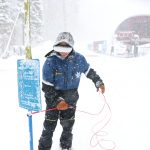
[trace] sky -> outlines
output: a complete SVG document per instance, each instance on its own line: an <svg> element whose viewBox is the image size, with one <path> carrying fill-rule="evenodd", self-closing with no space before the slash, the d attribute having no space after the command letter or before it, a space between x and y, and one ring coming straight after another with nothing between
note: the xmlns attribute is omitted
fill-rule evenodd
<svg viewBox="0 0 150 150"><path fill-rule="evenodd" d="M83 75L81 78L81 82L79 88L80 97L77 106L76 120L73 132L74 136L73 141L73 150L105 150L109 148L111 150L142 150L140 149L149 150L150 146L149 140L150 138L150 121L149 116L150 112L149 105L150 105L149 98L150 100L149 89L150 82L149 78L150 74L149 68L150 64L150 53L134 58L124 58L92 53L88 51L83 53L88 61L101 77L105 83L106 91L104 95L97 93L93 83ZM1 120L0 131L0 149L5 150L25 150L29 149L29 128L28 123L27 110L19 107L17 80L17 60L23 57L19 57L13 56L7 59L0 59L0 87L1 95L0 116ZM32 116L33 118L33 131L34 149L36 150L38 145L38 141L42 131L44 117L44 113L39 113ZM53 137L53 150L59 150L59 138L62 130L59 122ZM43 57L43 53L40 46L33 49L33 58L39 58L41 65L41 69L45 59ZM42 109L45 110L45 101L42 93L41 92L42 104Z"/></svg>
<svg viewBox="0 0 150 150"><path fill-rule="evenodd" d="M110 40L113 36L114 32L120 23L129 17L137 15L146 14L150 14L149 8L150 4L150 2L146 0L121 0L123 1L117 0L112 0L114 1L106 0L80 0L79 4L80 8L79 11L80 25L79 29L82 33L81 38L83 35L83 41L85 40L94 41L98 40L109 39Z"/></svg>
<svg viewBox="0 0 150 150"><path fill-rule="evenodd" d="M66 15L65 13L66 18L62 17L64 12L62 11L63 5L62 6L63 2L62 0L53 1L45 0L44 11L43 10L44 15L45 27L44 25L45 30L44 35L43 35L46 40L50 39L54 40L58 33L63 31L61 30L66 30L72 33L77 41L80 42L86 42L91 43L94 41L101 40L112 39L114 32L120 23L129 17L137 15L146 14L150 14L149 8L150 4L150 1L146 0L112 0L114 1L106 0L75 0L77 1L69 0L64 0L65 4L66 4L65 9L66 7Z"/></svg>

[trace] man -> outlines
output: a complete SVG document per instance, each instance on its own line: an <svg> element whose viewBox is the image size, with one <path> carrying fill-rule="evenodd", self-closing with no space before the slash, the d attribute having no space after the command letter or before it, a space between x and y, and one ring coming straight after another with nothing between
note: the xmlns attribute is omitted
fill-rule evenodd
<svg viewBox="0 0 150 150"><path fill-rule="evenodd" d="M56 127L58 119L60 120L60 123L63 129L60 139L60 146L62 150L71 150L72 144L72 140L73 136L72 131L75 120L75 114L77 101L79 97L78 92L78 88L80 81L81 74L84 73L87 77L93 81L98 91L100 90L103 94L105 91L105 87L103 81L89 65L86 60L84 56L76 52L73 47L74 43L73 37L70 33L66 32L61 32L58 36L52 50L46 56L47 58L43 66L43 72L42 70L43 76L42 89L45 95L46 102L47 106L47 109L55 109L50 111L46 111L45 118L43 125L44 127L39 142L38 150L50 150L52 145L52 141L53 133Z"/></svg>

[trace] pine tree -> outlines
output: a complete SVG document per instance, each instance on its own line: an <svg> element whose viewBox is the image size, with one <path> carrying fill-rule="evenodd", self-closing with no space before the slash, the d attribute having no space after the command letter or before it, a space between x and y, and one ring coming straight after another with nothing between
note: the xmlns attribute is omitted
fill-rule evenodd
<svg viewBox="0 0 150 150"><path fill-rule="evenodd" d="M0 0L0 55L2 55L2 54L5 50L7 44L11 31L12 26L14 21L13 20L13 16L11 11L10 4L7 0Z"/></svg>
<svg viewBox="0 0 150 150"><path fill-rule="evenodd" d="M31 39L31 44L37 44L35 43L42 41L43 39L42 34L43 30L42 32L43 28L42 30L43 26L43 6L42 2L44 1L40 0L30 0L30 23Z"/></svg>

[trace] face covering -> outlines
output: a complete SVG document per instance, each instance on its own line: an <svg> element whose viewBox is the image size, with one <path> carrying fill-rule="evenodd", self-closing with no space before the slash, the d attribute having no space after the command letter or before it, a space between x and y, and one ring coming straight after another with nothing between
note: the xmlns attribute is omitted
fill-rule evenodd
<svg viewBox="0 0 150 150"><path fill-rule="evenodd" d="M53 47L54 51L59 52L65 52L70 53L72 51L72 47L68 47L60 46L55 46Z"/></svg>

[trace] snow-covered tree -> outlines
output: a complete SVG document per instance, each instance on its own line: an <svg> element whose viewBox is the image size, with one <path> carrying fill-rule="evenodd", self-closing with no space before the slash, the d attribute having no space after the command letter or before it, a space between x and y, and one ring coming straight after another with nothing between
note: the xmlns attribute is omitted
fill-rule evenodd
<svg viewBox="0 0 150 150"><path fill-rule="evenodd" d="M42 2L44 1L40 0L30 0L30 26L31 40L31 44L37 44L35 43L42 41L43 39L42 34L43 28L42 30L43 26L43 6Z"/></svg>
<svg viewBox="0 0 150 150"><path fill-rule="evenodd" d="M6 0L0 0L0 56L3 53L7 45L8 41L11 31L12 26L14 22L14 16L12 12L10 7L10 3Z"/></svg>
<svg viewBox="0 0 150 150"><path fill-rule="evenodd" d="M13 54L14 48L24 45L24 26L25 28L24 21L24 0L0 0L0 58L1 56L5 57ZM30 26L31 40L31 44L36 44L36 43L41 41L42 39L43 15L42 10L43 12L43 7L42 0L30 0Z"/></svg>
<svg viewBox="0 0 150 150"><path fill-rule="evenodd" d="M75 33L77 33L78 27L78 9L79 9L78 5L79 1L69 0L30 0L30 30L31 42L31 46L36 44L43 40L54 40L57 34L62 31L69 31L74 34ZM4 53L10 53L12 51L13 47L25 45L24 44L24 0L0 0L0 55Z"/></svg>

